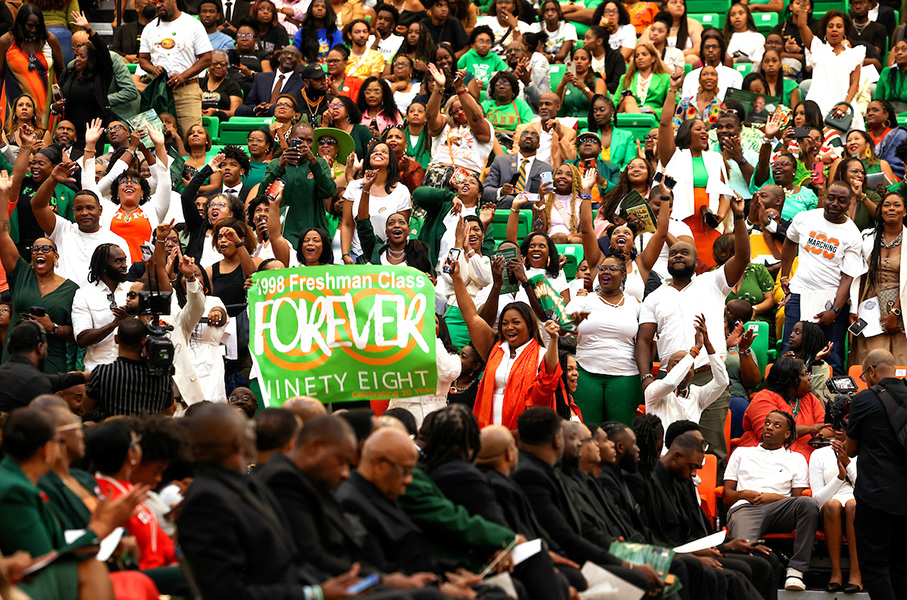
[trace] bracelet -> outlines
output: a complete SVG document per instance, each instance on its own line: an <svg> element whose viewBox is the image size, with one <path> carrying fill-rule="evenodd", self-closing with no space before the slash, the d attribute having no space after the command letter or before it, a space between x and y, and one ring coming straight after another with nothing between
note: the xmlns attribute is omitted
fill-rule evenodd
<svg viewBox="0 0 907 600"><path fill-rule="evenodd" d="M746 218L745 215L741 214L739 215L734 215L734 219L735 221L740 220L742 220Z"/></svg>
<svg viewBox="0 0 907 600"><path fill-rule="evenodd" d="M244 246L244 244L240 242L241 243L235 243L234 246L237 250L238 249Z"/></svg>
<svg viewBox="0 0 907 600"><path fill-rule="evenodd" d="M695 358L699 356L700 350L698 349L694 346L689 350L689 354Z"/></svg>
<svg viewBox="0 0 907 600"><path fill-rule="evenodd" d="M740 355L745 356L749 356L753 353L752 352L751 348L746 348L748 349L739 352Z"/></svg>
<svg viewBox="0 0 907 600"><path fill-rule="evenodd" d="M641 377L641 382L646 380L650 378L654 378L654 375L651 373L647 373Z"/></svg>
<svg viewBox="0 0 907 600"><path fill-rule="evenodd" d="M464 88L464 89L460 91L456 91L456 95L459 96L460 96L464 95L468 93L468 90Z"/></svg>
<svg viewBox="0 0 907 600"><path fill-rule="evenodd" d="M582 200L591 200L592 197L591 194L581 194L579 195Z"/></svg>
<svg viewBox="0 0 907 600"><path fill-rule="evenodd" d="M166 243L166 239L161 239L155 238L155 243L159 243L164 244Z"/></svg>
<svg viewBox="0 0 907 600"><path fill-rule="evenodd" d="M341 258L343 258L350 257L352 260L352 256L348 253L344 253Z"/></svg>
<svg viewBox="0 0 907 600"><path fill-rule="evenodd" d="M518 208L511 208L511 212L518 213L520 212L520 209Z"/></svg>

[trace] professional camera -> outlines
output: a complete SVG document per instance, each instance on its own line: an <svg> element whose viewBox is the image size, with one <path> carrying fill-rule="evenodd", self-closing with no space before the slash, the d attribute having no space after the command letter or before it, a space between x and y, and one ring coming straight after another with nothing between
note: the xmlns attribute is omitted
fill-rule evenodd
<svg viewBox="0 0 907 600"><path fill-rule="evenodd" d="M150 371L156 375L173 375L174 346L168 335L174 328L170 325L161 325L160 316L170 314L172 292L139 292L139 313L143 315L150 315L154 317L152 322L147 324L148 336L145 345L145 350L147 357Z"/></svg>
<svg viewBox="0 0 907 600"><path fill-rule="evenodd" d="M853 396L859 391L856 383L852 377L848 376L835 376L829 378L826 382L826 387L832 395L839 395Z"/></svg>
<svg viewBox="0 0 907 600"><path fill-rule="evenodd" d="M849 419L849 412L851 396L844 394L836 394L833 399L826 403L825 422L835 431L846 430Z"/></svg>

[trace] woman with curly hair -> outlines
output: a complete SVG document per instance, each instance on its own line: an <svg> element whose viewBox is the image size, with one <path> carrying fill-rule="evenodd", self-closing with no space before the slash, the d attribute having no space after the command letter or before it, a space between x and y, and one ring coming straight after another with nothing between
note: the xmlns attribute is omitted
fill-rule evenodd
<svg viewBox="0 0 907 600"><path fill-rule="evenodd" d="M637 35L636 30L630 20L630 16L623 2L616 0L608 0L597 7L592 17L592 24L604 27L609 35L608 43L611 50L620 53L625 62L630 60L637 42Z"/></svg>
<svg viewBox="0 0 907 600"><path fill-rule="evenodd" d="M423 81L427 72L427 64L433 60L435 44L428 30L422 21L416 21L409 25L394 59L385 66L384 77L391 75L392 65L398 56L406 56L413 61L413 80L418 83Z"/></svg>

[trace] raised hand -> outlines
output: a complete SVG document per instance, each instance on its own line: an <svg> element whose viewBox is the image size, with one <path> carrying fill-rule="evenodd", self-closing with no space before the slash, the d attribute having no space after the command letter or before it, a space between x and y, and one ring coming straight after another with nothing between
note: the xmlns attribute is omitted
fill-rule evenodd
<svg viewBox="0 0 907 600"><path fill-rule="evenodd" d="M168 237L172 230L175 223L175 219L171 219L170 223L160 223L156 226L155 231L155 235L156 239L160 240L164 240Z"/></svg>
<svg viewBox="0 0 907 600"><path fill-rule="evenodd" d="M433 63L428 63L428 71L436 85L443 91L446 85L446 77L444 73Z"/></svg>
<svg viewBox="0 0 907 600"><path fill-rule="evenodd" d="M368 191L371 189L377 178L377 170L367 170L364 175L363 182L362 186L363 190Z"/></svg>
<svg viewBox="0 0 907 600"><path fill-rule="evenodd" d="M179 260L179 270L188 281L194 281L196 277L195 264L195 259L189 256L183 255L180 252ZM180 251L177 247L177 252Z"/></svg>
<svg viewBox="0 0 907 600"><path fill-rule="evenodd" d="M156 146L165 144L165 139L163 131L158 129L154 127L149 126L146 130L152 142Z"/></svg>
<svg viewBox="0 0 907 600"><path fill-rule="evenodd" d="M76 163L71 161L63 162L55 166L50 176L59 183L75 183L75 180L72 176L77 167Z"/></svg>
<svg viewBox="0 0 907 600"><path fill-rule="evenodd" d="M680 92L682 88L683 78L684 73L675 71L670 77L670 90L676 92Z"/></svg>
<svg viewBox="0 0 907 600"><path fill-rule="evenodd" d="M22 123L18 129L17 132L22 147L29 147L36 143L37 136L35 131L28 123Z"/></svg>
<svg viewBox="0 0 907 600"><path fill-rule="evenodd" d="M593 169L587 169L583 174L581 179L581 183L584 193L589 194L592 190L597 180L598 172L597 168Z"/></svg>
<svg viewBox="0 0 907 600"><path fill-rule="evenodd" d="M0 171L0 196L8 193L12 186L12 179L6 170L2 170L4 171Z"/></svg>
<svg viewBox="0 0 907 600"><path fill-rule="evenodd" d="M86 127L85 139L86 145L96 145L100 139L104 131L103 123L101 119L93 119Z"/></svg>
<svg viewBox="0 0 907 600"><path fill-rule="evenodd" d="M734 215L743 215L745 210L745 201L740 195L735 193L733 198L730 201L732 211Z"/></svg>
<svg viewBox="0 0 907 600"><path fill-rule="evenodd" d="M834 341L830 342L816 354L815 359L816 361L825 360L829 356L834 345Z"/></svg>
<svg viewBox="0 0 907 600"><path fill-rule="evenodd" d="M84 13L79 11L71 11L71 19L74 24L78 27L86 31L90 31L91 26Z"/></svg>
<svg viewBox="0 0 907 600"><path fill-rule="evenodd" d="M768 138L777 138L780 131L781 131L782 117L781 112L774 112L768 119L764 129L765 135Z"/></svg>
<svg viewBox="0 0 907 600"><path fill-rule="evenodd" d="M221 166L225 159L225 155L221 152L216 155L209 161L209 165L215 173L219 171Z"/></svg>
<svg viewBox="0 0 907 600"><path fill-rule="evenodd" d="M544 328L546 332L550 337L552 341L556 340L558 338L560 331L560 326L555 320L549 320L544 324Z"/></svg>
<svg viewBox="0 0 907 600"><path fill-rule="evenodd" d="M499 287L503 282L503 274L505 267L505 260L503 256L497 255L491 262L491 268L493 279L493 283Z"/></svg>

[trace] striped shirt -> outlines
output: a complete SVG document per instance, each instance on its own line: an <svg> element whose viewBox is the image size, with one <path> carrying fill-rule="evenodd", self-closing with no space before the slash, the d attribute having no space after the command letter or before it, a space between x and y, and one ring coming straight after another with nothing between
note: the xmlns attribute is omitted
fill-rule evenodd
<svg viewBox="0 0 907 600"><path fill-rule="evenodd" d="M121 356L112 363L99 365L93 370L85 391L86 395L97 403L97 411L101 419L118 415L134 415L146 413L154 414L162 412L172 405L173 399L171 375L153 375L145 362L132 360Z"/></svg>

